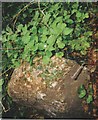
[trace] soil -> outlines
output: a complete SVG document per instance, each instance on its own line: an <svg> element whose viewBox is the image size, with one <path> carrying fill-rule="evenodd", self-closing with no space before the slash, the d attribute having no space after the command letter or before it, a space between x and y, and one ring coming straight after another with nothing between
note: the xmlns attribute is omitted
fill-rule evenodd
<svg viewBox="0 0 98 120"><path fill-rule="evenodd" d="M50 118L87 118L91 116L86 113L85 113L83 109L81 100L79 99L78 94L77 92L80 85L83 84L87 84L90 79L90 76L88 71L86 67L84 67L82 71L78 77L77 80L72 79L72 77L80 66L78 63L73 60L62 58L58 58L54 56L51 58L51 62L47 65L43 64L42 59L40 58L35 58L34 63L32 67L27 62L23 62L20 67L15 69L13 73L10 81L8 85L8 92L11 97L12 97L13 101L23 106L34 108L39 111L43 111L42 113Z"/></svg>

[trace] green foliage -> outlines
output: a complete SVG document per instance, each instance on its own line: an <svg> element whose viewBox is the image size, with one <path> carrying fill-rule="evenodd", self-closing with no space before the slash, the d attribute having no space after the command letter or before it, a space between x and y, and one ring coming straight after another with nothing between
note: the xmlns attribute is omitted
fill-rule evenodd
<svg viewBox="0 0 98 120"><path fill-rule="evenodd" d="M14 29L8 26L4 29L2 33L3 41L3 48L7 48L3 52L5 56L6 54L8 58L7 62L7 66L12 65L12 67L16 67L20 65L20 61L23 60L27 61L31 63L33 62L33 58L37 56L42 56L43 58L43 62L47 64L50 60L51 56L55 54L59 57L63 57L64 55L64 48L67 47L71 52L76 51L83 55L86 55L87 51L87 50L90 46L92 31L90 31L87 25L86 19L89 18L89 11L84 10L85 6L86 5L80 5L80 3L40 3L40 9L37 4L36 2L35 5L35 12L31 7L26 10L28 11L26 14L26 12L23 13L23 17L24 19L29 18L27 14L29 12L33 14L29 14L30 20L30 21L25 24L21 23L20 22L22 18L19 17L19 21L18 20ZM45 10L43 12L42 8L43 9Z"/></svg>
<svg viewBox="0 0 98 120"><path fill-rule="evenodd" d="M91 84L87 86L89 87L87 88L86 89L84 85L82 85L78 88L78 92L79 98L83 99L83 97L88 104L92 102L93 100L93 88Z"/></svg>
<svg viewBox="0 0 98 120"><path fill-rule="evenodd" d="M85 97L86 93L85 87L82 85L81 85L78 90L79 98L81 98Z"/></svg>

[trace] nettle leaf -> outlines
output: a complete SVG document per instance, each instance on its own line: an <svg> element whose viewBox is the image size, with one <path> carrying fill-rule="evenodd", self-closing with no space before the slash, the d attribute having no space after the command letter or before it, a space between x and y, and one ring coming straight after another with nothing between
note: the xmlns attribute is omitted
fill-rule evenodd
<svg viewBox="0 0 98 120"><path fill-rule="evenodd" d="M71 19L68 19L66 22L66 23L73 24L75 22Z"/></svg>
<svg viewBox="0 0 98 120"><path fill-rule="evenodd" d="M28 32L27 27L27 26L26 24L23 28L22 26L22 35L24 35Z"/></svg>
<svg viewBox="0 0 98 120"><path fill-rule="evenodd" d="M46 35L42 35L40 41L44 43L46 42L47 38L47 36Z"/></svg>
<svg viewBox="0 0 98 120"><path fill-rule="evenodd" d="M56 40L56 37L54 35L50 35L52 36L49 36L47 40L47 44L51 45L52 46L53 46Z"/></svg>
<svg viewBox="0 0 98 120"><path fill-rule="evenodd" d="M26 44L30 41L30 37L31 37L28 33L23 36L22 37L22 41Z"/></svg>
<svg viewBox="0 0 98 120"><path fill-rule="evenodd" d="M38 49L40 50L44 50L45 49L44 44L45 43L38 43Z"/></svg>
<svg viewBox="0 0 98 120"><path fill-rule="evenodd" d="M77 18L81 17L82 13L81 15L81 12L77 11L76 16Z"/></svg>
<svg viewBox="0 0 98 120"><path fill-rule="evenodd" d="M62 42L62 37L60 35L57 39L56 43Z"/></svg>
<svg viewBox="0 0 98 120"><path fill-rule="evenodd" d="M50 57L46 56L45 57L44 55L42 60L44 64L48 64L50 60Z"/></svg>
<svg viewBox="0 0 98 120"><path fill-rule="evenodd" d="M49 51L47 50L52 51L56 49L52 46L54 45L47 45L46 50L47 51Z"/></svg>
<svg viewBox="0 0 98 120"><path fill-rule="evenodd" d="M23 27L22 23L21 25L20 23L17 27L17 31L15 32L21 32L21 31Z"/></svg>
<svg viewBox="0 0 98 120"><path fill-rule="evenodd" d="M63 32L64 35L69 35L73 30L73 28L70 28L66 27Z"/></svg>
<svg viewBox="0 0 98 120"><path fill-rule="evenodd" d="M26 50L31 50L33 48L34 44L34 40L33 40L29 42L28 43L25 47Z"/></svg>
<svg viewBox="0 0 98 120"><path fill-rule="evenodd" d="M57 25L58 32L60 32L61 33L64 29L66 26L67 25L61 22L60 21Z"/></svg>
<svg viewBox="0 0 98 120"><path fill-rule="evenodd" d="M60 57L60 58L64 56L64 53L62 52L58 52L57 54L56 52L56 57Z"/></svg>
<svg viewBox="0 0 98 120"><path fill-rule="evenodd" d="M81 85L78 89L79 98L82 98L86 96L86 91L84 85Z"/></svg>
<svg viewBox="0 0 98 120"><path fill-rule="evenodd" d="M60 47L61 49L65 47L65 44L62 42L64 41L60 42L57 43L59 49Z"/></svg>
<svg viewBox="0 0 98 120"><path fill-rule="evenodd" d="M20 66L20 62L18 61L14 61L13 63L15 67L19 67Z"/></svg>
<svg viewBox="0 0 98 120"><path fill-rule="evenodd" d="M35 25L32 29L32 32L34 35L37 34L37 29Z"/></svg>
<svg viewBox="0 0 98 120"><path fill-rule="evenodd" d="M88 95L87 99L86 100L86 101L88 104L92 102L93 100L93 96L92 95Z"/></svg>
<svg viewBox="0 0 98 120"><path fill-rule="evenodd" d="M33 53L38 50L38 48L39 44L34 44L32 47L32 53Z"/></svg>
<svg viewBox="0 0 98 120"><path fill-rule="evenodd" d="M45 52L46 56L51 57L52 56L52 52L51 51L47 51Z"/></svg>
<svg viewBox="0 0 98 120"><path fill-rule="evenodd" d="M43 18L43 21L46 25L47 23L48 22L51 15L47 13Z"/></svg>
<svg viewBox="0 0 98 120"><path fill-rule="evenodd" d="M37 35L33 35L32 33L30 40L33 41L35 42L33 43L38 43L38 36Z"/></svg>

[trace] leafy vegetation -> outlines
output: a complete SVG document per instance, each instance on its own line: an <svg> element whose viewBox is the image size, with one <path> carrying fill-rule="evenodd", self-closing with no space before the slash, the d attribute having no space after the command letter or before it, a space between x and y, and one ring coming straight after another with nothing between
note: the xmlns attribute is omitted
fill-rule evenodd
<svg viewBox="0 0 98 120"><path fill-rule="evenodd" d="M51 56L55 55L55 53L57 57L62 57L65 55L65 51L66 47L68 52L69 51L71 52L76 51L83 55L86 55L88 47L89 48L90 47L92 32L88 27L86 21L89 17L89 12L85 10L88 8L84 5L80 5L79 3L41 3L37 5L37 3L35 3L36 8L35 6L36 11L34 11L30 9L27 10L32 13L31 14L31 20L26 24L22 24L18 22L14 28L14 29L8 25L5 30L2 31L3 43L3 48L5 49L2 53L7 55L7 61L6 59L7 66L12 65L12 67L19 66L21 60L24 60L32 64L34 57L38 56L42 56L43 58L43 62L47 64L50 60ZM27 14L23 13L24 19L28 18Z"/></svg>

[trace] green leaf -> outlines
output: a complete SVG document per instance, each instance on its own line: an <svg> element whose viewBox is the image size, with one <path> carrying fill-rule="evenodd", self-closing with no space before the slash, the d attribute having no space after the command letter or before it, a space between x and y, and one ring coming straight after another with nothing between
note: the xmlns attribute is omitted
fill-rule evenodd
<svg viewBox="0 0 98 120"><path fill-rule="evenodd" d="M83 50L82 50L79 52L83 55L86 55L87 53L87 51Z"/></svg>
<svg viewBox="0 0 98 120"><path fill-rule="evenodd" d="M59 58L63 57L64 53L62 52L58 52L57 54L56 52L56 57L61 57Z"/></svg>
<svg viewBox="0 0 98 120"><path fill-rule="evenodd" d="M93 95L94 92L93 87L91 84L88 86L89 94Z"/></svg>
<svg viewBox="0 0 98 120"><path fill-rule="evenodd" d="M86 101L88 104L92 102L93 100L93 96L92 95L88 95L87 99L86 100Z"/></svg>
<svg viewBox="0 0 98 120"><path fill-rule="evenodd" d="M50 60L50 57L46 56L44 56L42 60L44 64L48 64Z"/></svg>
<svg viewBox="0 0 98 120"><path fill-rule="evenodd" d="M62 48L61 49L65 47L65 44L62 42L58 42L58 48Z"/></svg>
<svg viewBox="0 0 98 120"><path fill-rule="evenodd" d="M47 44L51 45L52 46L53 46L56 40L56 37L53 35L49 36L49 38L47 40Z"/></svg>
<svg viewBox="0 0 98 120"><path fill-rule="evenodd" d="M86 93L86 90L81 90L80 95L79 93L79 98L81 98L85 97Z"/></svg>
<svg viewBox="0 0 98 120"><path fill-rule="evenodd" d="M38 46L39 51L40 50L44 50L45 49L44 44L45 43L39 43Z"/></svg>
<svg viewBox="0 0 98 120"><path fill-rule="evenodd" d="M34 20L37 21L39 16L39 12L37 10L35 13Z"/></svg>
<svg viewBox="0 0 98 120"><path fill-rule="evenodd" d="M38 46L40 45L36 44L32 46L32 54L33 52L33 51L37 51L38 50Z"/></svg>
<svg viewBox="0 0 98 120"><path fill-rule="evenodd" d="M17 27L17 32L21 32L21 31L23 27L22 23L21 25L20 23Z"/></svg>
<svg viewBox="0 0 98 120"><path fill-rule="evenodd" d="M48 51L52 51L56 49L52 46L50 45L47 45L46 50Z"/></svg>
<svg viewBox="0 0 98 120"><path fill-rule="evenodd" d="M32 33L30 40L33 41L35 42L33 43L38 43L38 36L37 35L33 35Z"/></svg>
<svg viewBox="0 0 98 120"><path fill-rule="evenodd" d="M89 18L89 14L87 13L85 13L85 18Z"/></svg>
<svg viewBox="0 0 98 120"><path fill-rule="evenodd" d="M15 67L19 67L20 66L20 62L15 61L14 64Z"/></svg>
<svg viewBox="0 0 98 120"><path fill-rule="evenodd" d="M27 27L27 26L26 24L23 28L22 26L22 35L24 35L28 32Z"/></svg>
<svg viewBox="0 0 98 120"><path fill-rule="evenodd" d="M47 13L43 18L43 21L46 25L47 23L48 22L51 15Z"/></svg>
<svg viewBox="0 0 98 120"><path fill-rule="evenodd" d="M29 44L25 45L25 49L28 50L32 50L32 49L34 45L34 40L31 41L27 43Z"/></svg>
<svg viewBox="0 0 98 120"><path fill-rule="evenodd" d="M26 35L22 36L22 41L26 44L30 41L30 37L32 37L28 34L24 34Z"/></svg>
<svg viewBox="0 0 98 120"><path fill-rule="evenodd" d="M72 19L68 19L66 22L66 23L73 24L74 21Z"/></svg>
<svg viewBox="0 0 98 120"><path fill-rule="evenodd" d="M37 29L35 25L32 29L32 32L34 35L37 34Z"/></svg>
<svg viewBox="0 0 98 120"><path fill-rule="evenodd" d="M63 32L64 35L69 35L73 30L74 29L70 28L66 27Z"/></svg>
<svg viewBox="0 0 98 120"><path fill-rule="evenodd" d="M50 51L46 51L45 55L46 53L46 56L51 57L52 56L52 52Z"/></svg>
<svg viewBox="0 0 98 120"><path fill-rule="evenodd" d="M47 39L47 36L46 35L42 35L41 38L41 42L45 43Z"/></svg>
<svg viewBox="0 0 98 120"><path fill-rule="evenodd" d="M81 12L77 11L76 16L77 18L81 17L82 13L81 15Z"/></svg>
<svg viewBox="0 0 98 120"><path fill-rule="evenodd" d="M79 98L82 98L86 96L86 91L84 85L81 85L78 89Z"/></svg>

